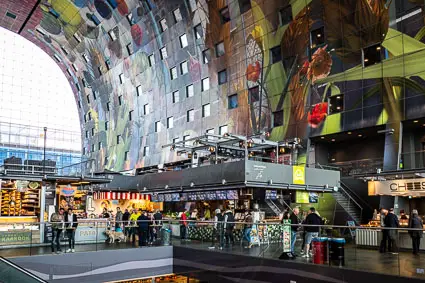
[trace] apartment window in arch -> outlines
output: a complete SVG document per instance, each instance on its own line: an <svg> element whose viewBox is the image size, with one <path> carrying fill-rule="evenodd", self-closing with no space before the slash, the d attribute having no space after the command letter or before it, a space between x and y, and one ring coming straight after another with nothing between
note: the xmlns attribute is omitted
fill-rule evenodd
<svg viewBox="0 0 425 283"><path fill-rule="evenodd" d="M183 75L187 73L188 73L188 63L189 62L185 61L181 63L180 62L181 75Z"/></svg>
<svg viewBox="0 0 425 283"><path fill-rule="evenodd" d="M280 111L276 111L272 113L273 115L272 114L273 120L273 127L275 127L282 126L283 124L283 110L278 110Z"/></svg>
<svg viewBox="0 0 425 283"><path fill-rule="evenodd" d="M121 95L119 96L118 97L118 102L120 106L123 104L123 96Z"/></svg>
<svg viewBox="0 0 425 283"><path fill-rule="evenodd" d="M98 150L101 150L103 145L102 142L98 142Z"/></svg>
<svg viewBox="0 0 425 283"><path fill-rule="evenodd" d="M87 140L89 137L89 132L87 131L85 131L85 136Z"/></svg>
<svg viewBox="0 0 425 283"><path fill-rule="evenodd" d="M177 79L178 76L177 69L178 68L174 67L170 69L170 74L171 80L173 80Z"/></svg>
<svg viewBox="0 0 425 283"><path fill-rule="evenodd" d="M210 60L210 49L207 49L202 51L202 56L203 62L204 64L208 64Z"/></svg>
<svg viewBox="0 0 425 283"><path fill-rule="evenodd" d="M108 33L112 41L115 41L117 38L116 33L115 35L115 30L113 29L111 29Z"/></svg>
<svg viewBox="0 0 425 283"><path fill-rule="evenodd" d="M219 72L218 73L218 84L221 85L226 83L227 81L227 70L225 69Z"/></svg>
<svg viewBox="0 0 425 283"><path fill-rule="evenodd" d="M119 76L120 84L123 84L124 82L124 75L122 72Z"/></svg>
<svg viewBox="0 0 425 283"><path fill-rule="evenodd" d="M312 49L313 49L320 46L324 44L325 42L324 26L323 26L321 27L320 27L311 31L310 34L310 44Z"/></svg>
<svg viewBox="0 0 425 283"><path fill-rule="evenodd" d="M183 138L183 146L186 146L186 140L187 142L190 138L190 135L184 135Z"/></svg>
<svg viewBox="0 0 425 283"><path fill-rule="evenodd" d="M283 26L284 25L290 24L288 23L292 22L292 9L291 5L290 5L283 8L279 11L280 20L280 24Z"/></svg>
<svg viewBox="0 0 425 283"><path fill-rule="evenodd" d="M203 29L201 24L199 24L194 27L195 37L197 39L201 39L203 36Z"/></svg>
<svg viewBox="0 0 425 283"><path fill-rule="evenodd" d="M224 24L230 21L230 12L228 7L227 6L225 7L219 11L221 23Z"/></svg>
<svg viewBox="0 0 425 283"><path fill-rule="evenodd" d="M126 151L124 156L124 160L127 161L129 160L129 151Z"/></svg>
<svg viewBox="0 0 425 283"><path fill-rule="evenodd" d="M78 68L74 62L72 65L72 69L73 68L75 72L78 72Z"/></svg>
<svg viewBox="0 0 425 283"><path fill-rule="evenodd" d="M149 61L149 66L151 67L155 65L155 59L154 54L150 54L152 55L149 55L148 59Z"/></svg>
<svg viewBox="0 0 425 283"><path fill-rule="evenodd" d="M128 13L126 17L128 21L130 26L134 25L136 23L134 18L131 12L129 13Z"/></svg>
<svg viewBox="0 0 425 283"><path fill-rule="evenodd" d="M219 129L219 135L223 135L227 133L228 133L228 126L226 125L222 125L224 126L220 126Z"/></svg>
<svg viewBox="0 0 425 283"><path fill-rule="evenodd" d="M81 102L82 101L78 100L78 108L82 109L80 108L82 108Z"/></svg>
<svg viewBox="0 0 425 283"><path fill-rule="evenodd" d="M98 94L99 94L98 91L93 91L92 95L93 93L93 99L96 100L97 100Z"/></svg>
<svg viewBox="0 0 425 283"><path fill-rule="evenodd" d="M281 53L281 49L280 45L270 49L271 64L274 64L282 60Z"/></svg>
<svg viewBox="0 0 425 283"><path fill-rule="evenodd" d="M167 119L167 128L170 129L174 127L174 121L173 116L169 117Z"/></svg>
<svg viewBox="0 0 425 283"><path fill-rule="evenodd" d="M143 156L145 157L149 156L149 146L145 146L143 150Z"/></svg>
<svg viewBox="0 0 425 283"><path fill-rule="evenodd" d="M202 106L202 117L209 117L211 113L210 112L210 104L206 104Z"/></svg>
<svg viewBox="0 0 425 283"><path fill-rule="evenodd" d="M173 12L174 19L176 23L182 20L182 16L180 11L178 7L177 10L176 8Z"/></svg>
<svg viewBox="0 0 425 283"><path fill-rule="evenodd" d="M137 96L141 96L143 92L142 91L142 86L140 85L136 87L136 90Z"/></svg>
<svg viewBox="0 0 425 283"><path fill-rule="evenodd" d="M178 89L176 92L175 90L172 94L172 102L174 103L178 103L179 101L179 97L180 97Z"/></svg>
<svg viewBox="0 0 425 283"><path fill-rule="evenodd" d="M133 46L132 43L128 43L130 44L127 44L126 48L127 48L128 55L132 55L134 52Z"/></svg>
<svg viewBox="0 0 425 283"><path fill-rule="evenodd" d="M105 126L104 124L105 128L105 130L106 132L109 128L109 121L105 121Z"/></svg>
<svg viewBox="0 0 425 283"><path fill-rule="evenodd" d="M188 110L187 113L187 122L191 122L194 121L194 116L195 112L194 114L194 109L190 109L192 110Z"/></svg>
<svg viewBox="0 0 425 283"><path fill-rule="evenodd" d="M87 62L88 63L90 61L88 55L85 53L83 53L82 56L86 63Z"/></svg>
<svg viewBox="0 0 425 283"><path fill-rule="evenodd" d="M378 63L380 63L384 57L384 48L379 44L375 44L370 46L363 49L362 50L362 56L363 66L365 67Z"/></svg>
<svg viewBox="0 0 425 283"><path fill-rule="evenodd" d="M209 79L208 77L203 79L202 78L201 85L201 91L205 91L209 90L210 86Z"/></svg>
<svg viewBox="0 0 425 283"><path fill-rule="evenodd" d="M165 46L161 48L160 51L161 59L163 60L167 58L168 56L167 51Z"/></svg>
<svg viewBox="0 0 425 283"><path fill-rule="evenodd" d="M93 138L95 134L95 130L93 127L91 130L91 135Z"/></svg>
<svg viewBox="0 0 425 283"><path fill-rule="evenodd" d="M144 115L148 115L149 113L149 104L145 104L143 107L144 113Z"/></svg>
<svg viewBox="0 0 425 283"><path fill-rule="evenodd" d="M132 121L133 120L133 116L134 110L130 110L132 111L129 111L129 121Z"/></svg>
<svg viewBox="0 0 425 283"><path fill-rule="evenodd" d="M187 98L195 96L194 95L194 87L193 85L190 85L186 86L186 96Z"/></svg>
<svg viewBox="0 0 425 283"><path fill-rule="evenodd" d="M228 109L234 109L238 107L238 96L237 94L233 94L233 95L228 96Z"/></svg>
<svg viewBox="0 0 425 283"><path fill-rule="evenodd" d="M75 84L77 91L81 91L81 89L79 83L77 83Z"/></svg>
<svg viewBox="0 0 425 283"><path fill-rule="evenodd" d="M251 0L239 0L240 13L243 14L250 10L251 8Z"/></svg>
<svg viewBox="0 0 425 283"><path fill-rule="evenodd" d="M161 31L162 32L166 31L168 28L166 21L166 19L162 19L158 22L160 23Z"/></svg>
<svg viewBox="0 0 425 283"><path fill-rule="evenodd" d="M328 109L329 115L330 115L342 112L344 110L343 95L344 94L337 94L339 95L334 95L328 98Z"/></svg>
<svg viewBox="0 0 425 283"><path fill-rule="evenodd" d="M117 140L116 138L117 144L120 144L122 139L121 136L122 135L117 135Z"/></svg>
<svg viewBox="0 0 425 283"><path fill-rule="evenodd" d="M110 111L111 107L111 103L109 102L106 103L106 108L108 112Z"/></svg>
<svg viewBox="0 0 425 283"><path fill-rule="evenodd" d="M161 125L160 121L156 121L155 124L155 132L157 133L161 132Z"/></svg>
<svg viewBox="0 0 425 283"><path fill-rule="evenodd" d="M216 56L219 57L223 56L225 54L225 50L224 43L223 41L221 42L216 44Z"/></svg>
<svg viewBox="0 0 425 283"><path fill-rule="evenodd" d="M92 144L91 147L91 152L94 152L95 150L95 144Z"/></svg>
<svg viewBox="0 0 425 283"><path fill-rule="evenodd" d="M87 102L89 105L90 103L90 95L88 95L86 96Z"/></svg>
<svg viewBox="0 0 425 283"><path fill-rule="evenodd" d="M88 112L88 120L91 121L92 119L92 117L91 112Z"/></svg>
<svg viewBox="0 0 425 283"><path fill-rule="evenodd" d="M180 36L179 39L181 48L184 48L188 46L188 43L187 36L188 35L184 34Z"/></svg>
<svg viewBox="0 0 425 283"><path fill-rule="evenodd" d="M258 101L259 101L259 86L254 86L256 87L249 88L248 91L248 100L249 104L254 103Z"/></svg>

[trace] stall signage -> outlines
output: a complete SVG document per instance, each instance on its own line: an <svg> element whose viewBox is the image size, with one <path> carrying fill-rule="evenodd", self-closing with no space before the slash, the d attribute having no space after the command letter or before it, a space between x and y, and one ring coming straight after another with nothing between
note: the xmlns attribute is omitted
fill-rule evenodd
<svg viewBox="0 0 425 283"><path fill-rule="evenodd" d="M62 187L61 190L61 195L66 196L74 196L75 192L75 189L71 187Z"/></svg>
<svg viewBox="0 0 425 283"><path fill-rule="evenodd" d="M0 232L0 244L9 243L14 243L31 242L31 232L27 231L23 232Z"/></svg>
<svg viewBox="0 0 425 283"><path fill-rule="evenodd" d="M106 234L105 235L106 228L102 227L104 228L98 227L99 228L93 227L78 227L76 231L76 233L75 238L76 242L86 242L103 241L107 239Z"/></svg>
<svg viewBox="0 0 425 283"><path fill-rule="evenodd" d="M301 166L293 166L293 184L305 185L305 167Z"/></svg>
<svg viewBox="0 0 425 283"><path fill-rule="evenodd" d="M425 177L420 179L413 179L385 181L368 181L368 195L403 195L410 196L408 195L417 196L425 196Z"/></svg>

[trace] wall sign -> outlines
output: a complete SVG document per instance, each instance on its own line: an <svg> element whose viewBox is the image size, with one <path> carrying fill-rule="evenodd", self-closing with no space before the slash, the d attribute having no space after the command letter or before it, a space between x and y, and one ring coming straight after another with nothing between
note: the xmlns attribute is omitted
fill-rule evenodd
<svg viewBox="0 0 425 283"><path fill-rule="evenodd" d="M378 195L407 196L425 196L425 178L418 179L407 179L387 181L368 181L368 195Z"/></svg>
<svg viewBox="0 0 425 283"><path fill-rule="evenodd" d="M0 232L0 244L9 243L20 243L31 242L31 232L27 231L23 231L19 232Z"/></svg>
<svg viewBox="0 0 425 283"><path fill-rule="evenodd" d="M293 166L293 184L305 185L305 167L301 166Z"/></svg>

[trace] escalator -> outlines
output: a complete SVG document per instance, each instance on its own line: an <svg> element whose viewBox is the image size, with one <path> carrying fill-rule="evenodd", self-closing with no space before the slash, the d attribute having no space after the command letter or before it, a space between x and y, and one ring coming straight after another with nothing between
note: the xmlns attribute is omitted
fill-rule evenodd
<svg viewBox="0 0 425 283"><path fill-rule="evenodd" d="M48 281L45 281L34 275L24 269L13 263L0 256L0 283L38 283L42 282L45 283Z"/></svg>

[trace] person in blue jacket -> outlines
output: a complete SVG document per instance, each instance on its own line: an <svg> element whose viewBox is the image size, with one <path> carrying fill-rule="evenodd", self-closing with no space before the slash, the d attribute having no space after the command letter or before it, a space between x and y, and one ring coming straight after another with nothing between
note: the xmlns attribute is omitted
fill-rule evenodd
<svg viewBox="0 0 425 283"><path fill-rule="evenodd" d="M149 227L149 221L150 221L146 214L146 211L143 211L142 212L140 208L139 211L141 211L141 214L138 218L137 221L138 227L139 247L146 246L147 239L148 235Z"/></svg>

